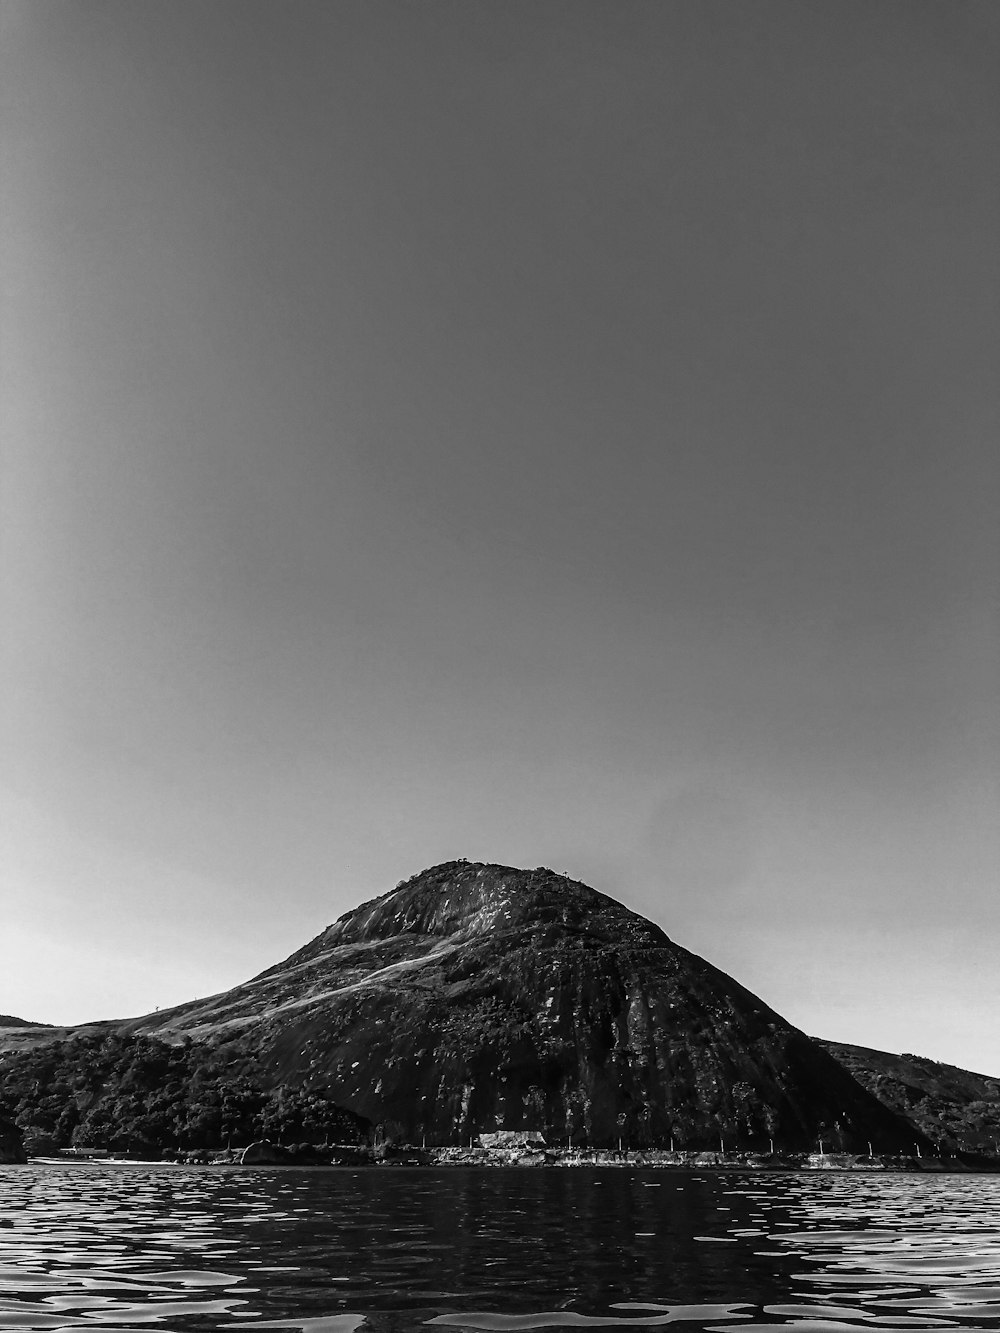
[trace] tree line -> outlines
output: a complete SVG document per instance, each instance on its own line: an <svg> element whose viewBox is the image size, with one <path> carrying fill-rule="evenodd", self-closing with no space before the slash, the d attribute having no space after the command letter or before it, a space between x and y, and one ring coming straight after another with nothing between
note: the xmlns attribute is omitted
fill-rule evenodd
<svg viewBox="0 0 1000 1333"><path fill-rule="evenodd" d="M14 1122L22 1132L28 1154L41 1155L68 1147L89 1147L151 1155L194 1149L215 1149L267 1139L280 1144L358 1143L364 1141L368 1122L318 1093L295 1087L264 1088L252 1078L219 1065L211 1048L186 1039L176 1046L148 1036L115 1032L82 1036L3 1056L0 1062L0 1116Z"/></svg>

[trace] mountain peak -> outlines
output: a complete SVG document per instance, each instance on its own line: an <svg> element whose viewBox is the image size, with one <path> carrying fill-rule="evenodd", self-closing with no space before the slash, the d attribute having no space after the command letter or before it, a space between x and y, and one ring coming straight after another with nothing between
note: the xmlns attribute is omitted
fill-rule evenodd
<svg viewBox="0 0 1000 1333"><path fill-rule="evenodd" d="M393 890L344 914L312 944L324 948L339 944L391 939L402 935L469 938L530 929L540 931L556 926L599 934L612 927L617 935L624 928L665 939L657 928L610 897L543 866L530 871L497 864L456 860L433 866L400 883Z"/></svg>

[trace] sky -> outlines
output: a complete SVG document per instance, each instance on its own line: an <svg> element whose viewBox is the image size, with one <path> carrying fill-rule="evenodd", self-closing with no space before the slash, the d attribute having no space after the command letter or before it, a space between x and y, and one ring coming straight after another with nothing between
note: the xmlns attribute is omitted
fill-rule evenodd
<svg viewBox="0 0 1000 1333"><path fill-rule="evenodd" d="M134 1015L228 988L288 955L342 913L433 863L459 858L566 871L645 914L811 1034L1000 1073L1000 450L1000 83L1000 9L989 0L754 0L331 0L212 0L7 0L2 9L2 675L0 1012L61 1024Z"/></svg>

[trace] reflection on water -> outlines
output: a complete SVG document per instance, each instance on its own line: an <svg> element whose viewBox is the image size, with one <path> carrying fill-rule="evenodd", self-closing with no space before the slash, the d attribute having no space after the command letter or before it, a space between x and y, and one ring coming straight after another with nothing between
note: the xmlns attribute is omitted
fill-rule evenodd
<svg viewBox="0 0 1000 1333"><path fill-rule="evenodd" d="M611 1170L235 1170L75 1165L0 1168L0 1330L88 1328L114 1333L157 1326L157 1333L254 1326L320 1333L391 1333L458 1328L487 1333L549 1327L649 1327L679 1322L712 1333L777 1330L799 1333L950 1328L1000 1330L1000 1176L882 1176L860 1173L769 1176Z"/></svg>

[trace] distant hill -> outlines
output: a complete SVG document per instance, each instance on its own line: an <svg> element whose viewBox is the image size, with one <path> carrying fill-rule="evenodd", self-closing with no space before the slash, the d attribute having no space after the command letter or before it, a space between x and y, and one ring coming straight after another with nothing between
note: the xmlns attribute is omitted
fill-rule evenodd
<svg viewBox="0 0 1000 1333"><path fill-rule="evenodd" d="M710 1147L812 1147L818 1142L862 1148L869 1139L884 1150L913 1145L912 1128L865 1091L829 1054L732 979L670 940L659 928L600 892L544 868L531 871L458 861L427 870L345 915L284 962L226 993L133 1020L123 1027L149 1036L211 1044L215 1058L272 1086L284 1084L323 1094L345 1109L414 1142L457 1143L496 1127L538 1129L552 1140Z"/></svg>
<svg viewBox="0 0 1000 1333"><path fill-rule="evenodd" d="M1000 1078L979 1074L912 1054L897 1055L872 1049L821 1040L821 1045L887 1107L905 1116L933 1141L947 1147L996 1155L1000 1144Z"/></svg>
<svg viewBox="0 0 1000 1333"><path fill-rule="evenodd" d="M169 1142L170 1127L233 1123L237 1106L248 1107L246 1125L308 1114L312 1123L368 1124L373 1133L430 1145L457 1144L496 1128L536 1130L554 1143L724 1149L843 1149L909 1152L921 1135L895 1110L864 1088L838 1060L727 975L670 940L660 928L604 894L553 872L456 861L430 868L346 914L286 960L227 992L134 1019L70 1029L10 1028L0 1038L0 1099L14 1097L20 1124L38 1124L47 1133L121 1137L126 1120L133 1135ZM169 1057L169 1047L183 1046L183 1058Z"/></svg>
<svg viewBox="0 0 1000 1333"><path fill-rule="evenodd" d="M7 1027L18 1027L41 1028L49 1027L51 1025L37 1023L10 1015L0 1014L0 1028Z"/></svg>

